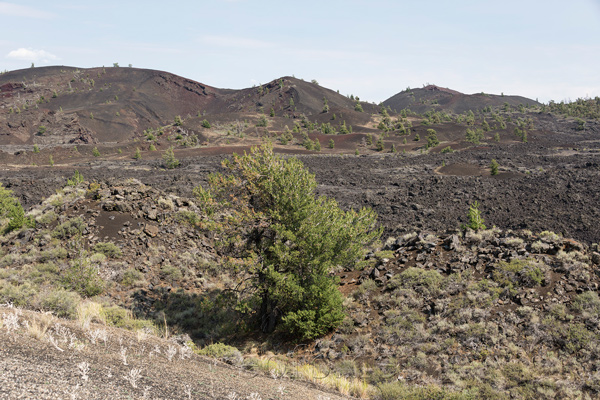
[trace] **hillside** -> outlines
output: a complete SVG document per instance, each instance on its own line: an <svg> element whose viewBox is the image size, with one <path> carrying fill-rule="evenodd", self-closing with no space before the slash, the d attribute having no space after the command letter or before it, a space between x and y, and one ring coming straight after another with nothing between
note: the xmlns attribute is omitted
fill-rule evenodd
<svg viewBox="0 0 600 400"><path fill-rule="evenodd" d="M229 295L247 275L215 250L220 239L202 227L198 198L178 197L132 179L69 184L26 213L37 221L36 228L25 227L0 237L3 254L0 260L0 302L17 307L50 312L55 316L3 308L0 331L4 340L2 364L11 374L3 374L2 388L11 396L26 390L43 398L76 391L83 399L94 384L102 394L116 386L121 399L131 392L141 396L147 389L151 398L185 398L185 390L192 390L192 398L222 398L232 391L247 396L255 392L266 398L298 398L299 393L333 398L288 379L311 380L362 398L386 399L452 395L456 398L537 398L576 398L585 394L595 398L600 392L600 378L594 368L600 343L599 249L551 232L512 231L493 228L476 231L414 232L386 239L366 255L363 268L336 270L347 316L341 326L320 340L298 344L277 333L266 335L249 329L248 320ZM212 355L236 366L225 370L191 354L196 345L204 355ZM130 380L133 369L142 369L137 388ZM178 342L166 342L165 335L190 335L178 338ZM83 378L81 362L89 363L88 379ZM279 379L274 381L255 374L262 370ZM211 343L225 342L232 347L212 348ZM256 372L250 376L241 370L250 368ZM276 395L279 384L288 390Z"/></svg>
<svg viewBox="0 0 600 400"><path fill-rule="evenodd" d="M541 104L536 101L521 96L499 95L480 93L470 95L461 93L457 91L433 85L429 85L422 88L408 89L398 93L383 102L383 105L397 111L404 109L408 109L421 114L429 110L449 112L459 114L469 110L476 111L481 110L487 107L498 107L502 106L506 103L515 109L519 104L532 106Z"/></svg>
<svg viewBox="0 0 600 400"><path fill-rule="evenodd" d="M98 68L84 69L57 66L18 70L0 74L0 145L21 145L25 144L52 145L95 143L128 142L140 137L146 129L172 125L176 116L195 119L198 127L204 118L215 115L222 123L240 120L264 113L269 114L271 109L280 117L317 116L322 113L326 98L332 113L349 114L348 122L361 121L365 124L369 119L369 115L354 112L355 102L333 91L314 84L290 77L284 77L258 87L238 90L220 89L162 71L133 68ZM374 108L365 103L365 108Z"/></svg>

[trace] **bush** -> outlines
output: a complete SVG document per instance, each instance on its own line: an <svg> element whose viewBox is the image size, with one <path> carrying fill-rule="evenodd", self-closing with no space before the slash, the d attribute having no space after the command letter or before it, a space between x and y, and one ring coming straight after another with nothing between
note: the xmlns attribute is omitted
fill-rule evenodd
<svg viewBox="0 0 600 400"><path fill-rule="evenodd" d="M7 233L20 228L26 224L30 226L34 224L34 220L25 217L24 209L18 200L13 196L13 192L3 187L0 182L0 225L3 225L2 233Z"/></svg>
<svg viewBox="0 0 600 400"><path fill-rule="evenodd" d="M67 291L61 288L46 294L41 295L39 302L40 307L45 310L51 311L59 317L71 318L71 319L75 318L77 311L77 307L82 300L78 293Z"/></svg>
<svg viewBox="0 0 600 400"><path fill-rule="evenodd" d="M428 132L427 139L427 148L431 148L436 146L440 143L437 137L436 131L433 129L427 129L427 134Z"/></svg>
<svg viewBox="0 0 600 400"><path fill-rule="evenodd" d="M210 189L196 187L195 192L212 220L212 230L220 231L222 236L237 243L244 237L248 251L233 249L223 240L225 249L243 264L251 278L241 290L252 292L252 297L240 300L240 309L255 309L261 331L272 332L278 324L283 331L303 339L313 339L338 326L344 318L342 297L337 287L337 280L329 275L335 266L352 267L363 254L365 245L371 243L379 237L381 230L375 230L376 215L372 210L342 211L334 200L316 196L315 191L317 185L314 177L297 158L284 159L274 154L272 145L266 144L260 148L253 147L250 154L242 156L234 155L232 160L224 163L232 175L213 174L209 179ZM219 219L221 212L229 214L226 220Z"/></svg>
<svg viewBox="0 0 600 400"><path fill-rule="evenodd" d="M442 155L443 154L448 153L451 153L455 151L449 146L446 147L441 150Z"/></svg>
<svg viewBox="0 0 600 400"><path fill-rule="evenodd" d="M482 229L486 229L483 218L481 217L481 213L479 210L479 204L476 200L474 203L470 205L468 216L469 221L466 227L476 231Z"/></svg>
<svg viewBox="0 0 600 400"><path fill-rule="evenodd" d="M74 236L82 234L86 227L84 220L80 217L76 217L57 226L53 231L51 235L55 238L62 239L68 239Z"/></svg>
<svg viewBox="0 0 600 400"><path fill-rule="evenodd" d="M67 185L70 186L76 186L79 184L84 182L84 178L83 177L79 172L77 169L74 173L73 177L67 180Z"/></svg>
<svg viewBox="0 0 600 400"><path fill-rule="evenodd" d="M205 347L201 349L194 349L194 352L198 354L218 359L235 364L239 364L242 359L241 352L236 348L232 346L226 345L222 343L215 343Z"/></svg>
<svg viewBox="0 0 600 400"><path fill-rule="evenodd" d="M173 169L179 166L180 164L179 160L175 157L173 148L171 145L165 152L162 157L164 162L164 165L169 169Z"/></svg>
<svg viewBox="0 0 600 400"><path fill-rule="evenodd" d="M202 127L209 129L211 128L211 126L208 120L204 119L201 124Z"/></svg>
<svg viewBox="0 0 600 400"><path fill-rule="evenodd" d="M121 284L128 287L135 286L135 284L143 280L145 275L141 272L133 268L128 268L123 274L122 281L121 279Z"/></svg>
<svg viewBox="0 0 600 400"><path fill-rule="evenodd" d="M497 175L499 171L498 170L499 166L498 162L494 159L492 159L490 165L490 171L492 176L493 176Z"/></svg>
<svg viewBox="0 0 600 400"><path fill-rule="evenodd" d="M74 259L68 269L63 272L62 280L63 286L67 289L75 291L83 296L90 297L95 296L103 292L105 285L104 280L99 276L99 272L97 267L93 265L81 254L80 256Z"/></svg>
<svg viewBox="0 0 600 400"><path fill-rule="evenodd" d="M122 256L122 252L120 248L111 242L99 242L94 247L94 251L100 253L104 254L107 258L119 258Z"/></svg>
<svg viewBox="0 0 600 400"><path fill-rule="evenodd" d="M101 155L97 147L94 147L92 151L92 155L95 157L99 157Z"/></svg>
<svg viewBox="0 0 600 400"><path fill-rule="evenodd" d="M393 289L400 287L414 289L418 291L424 291L430 294L435 293L440 288L443 281L442 275L438 272L434 270L427 270L415 267L409 267L400 274L394 276L388 283L388 288Z"/></svg>

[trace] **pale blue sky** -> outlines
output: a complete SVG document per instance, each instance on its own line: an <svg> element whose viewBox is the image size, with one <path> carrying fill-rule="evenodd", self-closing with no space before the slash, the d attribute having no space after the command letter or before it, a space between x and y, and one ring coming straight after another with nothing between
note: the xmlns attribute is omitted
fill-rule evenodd
<svg viewBox="0 0 600 400"><path fill-rule="evenodd" d="M178 1L118 1L24 0L0 3L0 70L27 68L35 61L36 66L59 65L87 67L119 65L164 70L213 86L225 88L244 88L289 74L307 80L316 79L324 86L371 101L379 102L406 88L431 83L468 93L476 92L517 94L546 102L600 96L600 0L551 0L455 1L327 0L298 2L246 0Z"/></svg>

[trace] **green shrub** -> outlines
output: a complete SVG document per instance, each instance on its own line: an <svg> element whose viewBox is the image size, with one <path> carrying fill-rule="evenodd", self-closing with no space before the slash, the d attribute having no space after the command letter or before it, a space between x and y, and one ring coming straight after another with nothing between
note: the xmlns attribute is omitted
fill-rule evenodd
<svg viewBox="0 0 600 400"><path fill-rule="evenodd" d="M434 270L427 270L415 267L408 267L406 270L399 274L394 276L388 283L388 288L393 289L400 287L413 289L417 291L423 291L430 294L433 294L439 290L444 280L442 275L438 272Z"/></svg>
<svg viewBox="0 0 600 400"><path fill-rule="evenodd" d="M592 291L588 291L577 295L574 297L570 305L573 310L580 312L588 312L596 314L600 314L600 299L597 292Z"/></svg>
<svg viewBox="0 0 600 400"><path fill-rule="evenodd" d="M51 311L59 317L71 318L71 319L75 318L77 311L77 307L82 300L78 293L59 288L59 289L41 295L38 301L41 308L45 310Z"/></svg>
<svg viewBox="0 0 600 400"><path fill-rule="evenodd" d="M144 279L144 274L141 272L133 268L128 268L123 274L122 281L121 279L121 284L128 287L135 286L136 284Z"/></svg>
<svg viewBox="0 0 600 400"><path fill-rule="evenodd" d="M476 200L474 203L470 205L469 209L468 216L469 221L465 228L469 228L476 231L481 229L485 230L486 228L483 218L479 209L479 204Z"/></svg>
<svg viewBox="0 0 600 400"><path fill-rule="evenodd" d="M99 157L101 155L97 147L94 147L92 151L92 155L95 157Z"/></svg>
<svg viewBox="0 0 600 400"><path fill-rule="evenodd" d="M67 289L75 291L83 296L90 297L97 295L103 292L105 285L104 280L99 276L97 267L91 264L83 255L74 259L71 264L63 273L62 280L63 286Z"/></svg>
<svg viewBox="0 0 600 400"><path fill-rule="evenodd" d="M209 129L211 128L211 126L208 120L204 119L201 124L202 127Z"/></svg>
<svg viewBox="0 0 600 400"><path fill-rule="evenodd" d="M214 343L200 349L194 349L197 354L219 359L227 359L241 356L240 351L235 347L231 346L221 343Z"/></svg>
<svg viewBox="0 0 600 400"><path fill-rule="evenodd" d="M68 239L74 236L82 234L86 227L84 220L80 217L75 217L57 226L52 232L52 237L60 239Z"/></svg>
<svg viewBox="0 0 600 400"><path fill-rule="evenodd" d="M98 242L94 247L94 251L100 253L104 254L107 258L120 258L122 255L122 250L112 242Z"/></svg>
<svg viewBox="0 0 600 400"><path fill-rule="evenodd" d="M492 159L490 165L490 169L492 177L493 176L497 175L499 171L498 170L499 166L498 162L494 159Z"/></svg>
<svg viewBox="0 0 600 400"><path fill-rule="evenodd" d="M146 328L156 332L157 329L153 322L148 320L134 318L131 311L125 309L117 306L111 306L107 307L104 307L106 318L108 324L116 327L131 330L137 330Z"/></svg>
<svg viewBox="0 0 600 400"><path fill-rule="evenodd" d="M441 150L442 155L443 154L448 153L451 153L455 151L449 146L446 147Z"/></svg>
<svg viewBox="0 0 600 400"><path fill-rule="evenodd" d="M25 217L24 209L18 200L13 195L12 191L3 187L0 182L0 226L2 226L2 233L7 233L20 228L24 225L32 226L35 222L33 219Z"/></svg>
<svg viewBox="0 0 600 400"><path fill-rule="evenodd" d="M41 252L38 258L39 261L43 263L50 261L52 261L58 259L64 259L66 258L68 254L67 250L62 247L56 247L51 249L45 250Z"/></svg>
<svg viewBox="0 0 600 400"><path fill-rule="evenodd" d="M73 177L67 180L67 185L70 186L76 186L84 182L84 178L83 177L79 172L77 169L74 173Z"/></svg>
<svg viewBox="0 0 600 400"><path fill-rule="evenodd" d="M180 164L179 160L175 157L173 148L171 145L165 152L162 157L165 165L168 169L173 169L179 166Z"/></svg>
<svg viewBox="0 0 600 400"><path fill-rule="evenodd" d="M165 279L172 281L176 281L180 280L183 276L182 272L180 269L169 264L165 264L161 266L160 270L161 276Z"/></svg>
<svg viewBox="0 0 600 400"><path fill-rule="evenodd" d="M0 279L0 303L11 303L15 306L22 307L30 306L32 301L38 293L38 288L33 285L29 282L25 282L21 284L13 284Z"/></svg>

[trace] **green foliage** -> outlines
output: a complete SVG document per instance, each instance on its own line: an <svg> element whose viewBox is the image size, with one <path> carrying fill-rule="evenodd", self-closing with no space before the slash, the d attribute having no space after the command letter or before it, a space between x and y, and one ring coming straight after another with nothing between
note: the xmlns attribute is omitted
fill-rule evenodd
<svg viewBox="0 0 600 400"><path fill-rule="evenodd" d="M84 180L83 175L80 174L78 170L76 170L73 175L73 177L68 179L67 181L67 185L69 186L73 186L74 187L84 182Z"/></svg>
<svg viewBox="0 0 600 400"><path fill-rule="evenodd" d="M415 267L408 267L406 270L399 274L394 276L388 283L388 288L393 289L400 287L403 288L410 288L422 293L435 294L441 287L444 281L443 276L438 272L434 270L427 270Z"/></svg>
<svg viewBox="0 0 600 400"><path fill-rule="evenodd" d="M440 143L437 137L436 131L433 129L427 129L427 134L428 132L427 139L427 148L431 148L436 146Z"/></svg>
<svg viewBox="0 0 600 400"><path fill-rule="evenodd" d="M372 133L371 135L370 133L366 135L366 143L369 147L370 146L373 144L373 138Z"/></svg>
<svg viewBox="0 0 600 400"><path fill-rule="evenodd" d="M55 162L54 164L53 156L51 154L49 157L49 164L50 166L54 166Z"/></svg>
<svg viewBox="0 0 600 400"><path fill-rule="evenodd" d="M470 205L468 215L468 219L469 221L466 227L476 231L482 229L486 229L483 218L482 219L481 213L479 209L479 203L476 201Z"/></svg>
<svg viewBox="0 0 600 400"><path fill-rule="evenodd" d="M152 144L154 143L150 144L149 149L149 151L155 151L157 150L154 144Z"/></svg>
<svg viewBox="0 0 600 400"><path fill-rule="evenodd" d="M173 146L170 146L165 152L162 157L164 162L164 165L169 169L173 169L179 166L180 164L179 160L175 157L174 152Z"/></svg>
<svg viewBox="0 0 600 400"><path fill-rule="evenodd" d="M139 282L143 280L144 276L145 275L141 272L133 268L128 268L123 274L121 281L121 284L128 287L131 287L135 285Z"/></svg>
<svg viewBox="0 0 600 400"><path fill-rule="evenodd" d="M236 348L232 346L226 345L222 343L213 343L201 349L197 349L194 345L192 348L196 354L202 355L230 362L234 360L241 359L242 356L240 351Z"/></svg>
<svg viewBox="0 0 600 400"><path fill-rule="evenodd" d="M413 140L416 141L420 141L420 136L417 132L417 134L415 134L415 136Z"/></svg>
<svg viewBox="0 0 600 400"><path fill-rule="evenodd" d="M2 234L7 233L20 228L24 225L30 226L34 224L33 220L25 217L24 209L18 200L13 195L12 191L3 187L0 182L0 223L2 226Z"/></svg>
<svg viewBox="0 0 600 400"><path fill-rule="evenodd" d="M444 148L440 151L443 154L447 153L451 153L455 151L449 146L448 146Z"/></svg>
<svg viewBox="0 0 600 400"><path fill-rule="evenodd" d="M337 281L330 274L334 266L350 267L362 257L364 246L380 237L380 230L375 230L376 216L372 210L342 211L333 199L315 196L316 180L297 158L284 159L274 154L272 145L266 144L242 156L234 155L232 160L223 163L230 175L215 174L210 177L210 189L196 188L195 193L215 223L210 227L221 232L221 236L231 238L229 245L222 241L231 256L240 261L252 279L241 283L240 291L253 293L249 298L241 300L238 308L250 311L257 317L261 330L269 332L279 326L281 330L303 339L311 339L322 335L339 325L344 318L341 295L337 288ZM225 220L216 217L225 211L228 216Z"/></svg>
<svg viewBox="0 0 600 400"><path fill-rule="evenodd" d="M105 284L104 280L99 275L99 271L97 266L92 264L87 257L87 253L80 248L77 253L73 258L68 269L63 273L62 280L63 285L66 289L74 291L83 296L92 297L100 294L104 290Z"/></svg>
<svg viewBox="0 0 600 400"><path fill-rule="evenodd" d="M465 136L465 140L474 144L480 144L481 140L485 139L484 138L484 134L482 129L473 129L467 128Z"/></svg>
<svg viewBox="0 0 600 400"><path fill-rule="evenodd" d="M40 125L38 129L38 134L43 135L47 130L47 129L44 125Z"/></svg>
<svg viewBox="0 0 600 400"><path fill-rule="evenodd" d="M256 124L257 127L267 127L268 125L268 121L265 115L263 113L259 118L258 122Z"/></svg>
<svg viewBox="0 0 600 400"><path fill-rule="evenodd" d="M274 107L271 107L270 114L269 113L270 117L275 117L275 112L273 108Z"/></svg>
<svg viewBox="0 0 600 400"><path fill-rule="evenodd" d="M84 220L80 217L75 217L64 222L56 227L52 232L52 237L64 240L64 239L68 239L74 236L82 234L86 227Z"/></svg>
<svg viewBox="0 0 600 400"><path fill-rule="evenodd" d="M92 155L95 157L99 157L101 155L97 147L94 147L92 151Z"/></svg>
<svg viewBox="0 0 600 400"><path fill-rule="evenodd" d="M493 176L498 175L499 171L498 172L499 166L498 162L494 159L492 159L490 165L490 169L492 177Z"/></svg>
<svg viewBox="0 0 600 400"><path fill-rule="evenodd" d="M328 143L328 147L331 149L333 149L335 147L335 143L333 139L330 139Z"/></svg>
<svg viewBox="0 0 600 400"><path fill-rule="evenodd" d="M134 159L139 160L142 158L141 152L139 148L136 148L135 155L134 154Z"/></svg>
<svg viewBox="0 0 600 400"><path fill-rule="evenodd" d="M321 151L321 146L320 142L318 138L315 138L314 145L314 150L319 151Z"/></svg>
<svg viewBox="0 0 600 400"><path fill-rule="evenodd" d="M383 138L380 136L377 141L376 144L376 150L379 151L383 151L385 147L384 145Z"/></svg>
<svg viewBox="0 0 600 400"><path fill-rule="evenodd" d="M201 124L202 127L209 129L211 128L211 126L208 120L204 119Z"/></svg>
<svg viewBox="0 0 600 400"><path fill-rule="evenodd" d="M178 116L175 116L174 120L174 124L172 125L177 126L181 126L183 122L181 116L177 115Z"/></svg>
<svg viewBox="0 0 600 400"><path fill-rule="evenodd" d="M355 105L355 106L354 110L358 112L363 112L363 110L362 106L358 101Z"/></svg>
<svg viewBox="0 0 600 400"><path fill-rule="evenodd" d="M122 255L122 250L112 242L98 242L94 247L94 251L98 253L104 254L107 258L120 258Z"/></svg>

